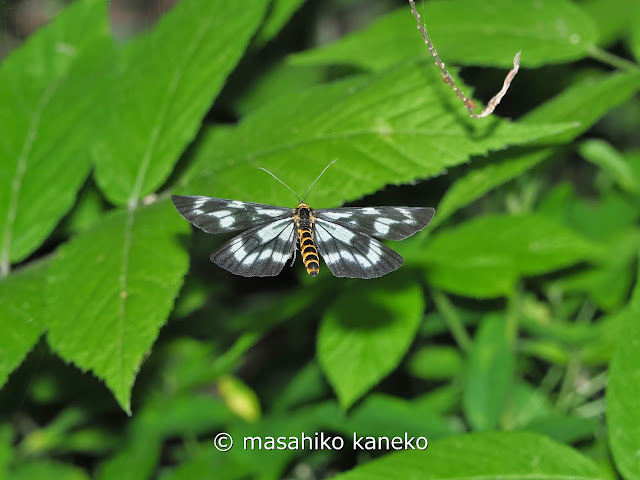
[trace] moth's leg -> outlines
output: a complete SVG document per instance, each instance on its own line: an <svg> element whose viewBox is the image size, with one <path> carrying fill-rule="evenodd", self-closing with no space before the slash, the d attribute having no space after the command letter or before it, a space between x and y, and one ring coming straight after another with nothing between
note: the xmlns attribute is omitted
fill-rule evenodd
<svg viewBox="0 0 640 480"><path fill-rule="evenodd" d="M296 252L298 249L299 244L299 240L297 240L295 246L292 261L290 265L291 266L293 266L295 262L296 256Z"/></svg>

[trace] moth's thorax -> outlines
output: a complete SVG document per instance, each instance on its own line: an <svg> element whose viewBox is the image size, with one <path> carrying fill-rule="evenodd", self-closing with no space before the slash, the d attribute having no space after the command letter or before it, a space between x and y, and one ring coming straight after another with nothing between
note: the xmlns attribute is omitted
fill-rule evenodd
<svg viewBox="0 0 640 480"><path fill-rule="evenodd" d="M297 229L304 227L311 228L315 221L315 217L314 212L306 203L302 202L297 206L294 212L293 218Z"/></svg>
<svg viewBox="0 0 640 480"><path fill-rule="evenodd" d="M315 221L315 216L313 210L309 208L307 204L301 202L295 210L293 217L298 234L299 244L306 270L310 276L316 276L319 272L319 259L317 250L313 240L312 231L313 225Z"/></svg>

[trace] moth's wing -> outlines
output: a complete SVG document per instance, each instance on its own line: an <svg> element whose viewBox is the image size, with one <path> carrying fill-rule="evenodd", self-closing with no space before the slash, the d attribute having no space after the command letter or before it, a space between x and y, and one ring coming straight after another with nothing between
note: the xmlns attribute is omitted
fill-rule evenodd
<svg viewBox="0 0 640 480"><path fill-rule="evenodd" d="M214 251L210 257L211 261L234 274L248 277L257 276L274 276L279 274L286 262L295 251L296 243L295 229L293 221L290 217L254 227L233 238Z"/></svg>
<svg viewBox="0 0 640 480"><path fill-rule="evenodd" d="M201 196L184 196L172 195L172 201L181 215L194 225L208 233L220 233L236 231L246 229L282 218L291 218L293 209L248 202Z"/></svg>
<svg viewBox="0 0 640 480"><path fill-rule="evenodd" d="M343 208L314 210L316 217L340 225L349 229L359 231L368 235L387 240L401 240L410 236L426 227L430 222L435 213L435 209L428 207L373 207L357 208L345 207Z"/></svg>
<svg viewBox="0 0 640 480"><path fill-rule="evenodd" d="M368 235L333 222L317 217L313 230L315 243L324 261L332 273L338 277L362 278L366 279L379 277L397 269L403 264L402 256Z"/></svg>

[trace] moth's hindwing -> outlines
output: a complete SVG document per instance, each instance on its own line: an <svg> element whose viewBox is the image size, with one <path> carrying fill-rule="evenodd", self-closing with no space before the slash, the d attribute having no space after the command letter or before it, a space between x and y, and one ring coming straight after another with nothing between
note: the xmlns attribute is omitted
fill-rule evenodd
<svg viewBox="0 0 640 480"><path fill-rule="evenodd" d="M171 199L181 215L194 225L208 233L213 234L243 230L279 219L292 217L293 209L262 204L202 196L183 196L173 195Z"/></svg>
<svg viewBox="0 0 640 480"><path fill-rule="evenodd" d="M212 253L209 259L218 265L235 274L249 277L254 276L274 276L279 274L287 261L293 254L296 246L296 238L294 224L291 218L285 218L262 225L256 226L233 238Z"/></svg>
<svg viewBox="0 0 640 480"><path fill-rule="evenodd" d="M318 217L314 226L314 238L320 254L331 272L338 277L362 278L366 279L379 277L397 269L404 263L401 256L375 239L368 235Z"/></svg>
<svg viewBox="0 0 640 480"><path fill-rule="evenodd" d="M334 209L320 209L315 211L316 217L342 226L346 228L358 231L377 238L388 240L401 240L410 236L423 229L429 224L435 213L435 209L428 207L375 207L353 208L346 207Z"/></svg>

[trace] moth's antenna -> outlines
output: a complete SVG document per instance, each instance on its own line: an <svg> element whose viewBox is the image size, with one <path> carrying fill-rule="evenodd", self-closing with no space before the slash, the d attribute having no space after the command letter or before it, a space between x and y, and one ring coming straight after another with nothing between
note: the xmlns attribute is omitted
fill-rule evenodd
<svg viewBox="0 0 640 480"><path fill-rule="evenodd" d="M307 195L311 189L320 178L330 166L334 164L338 159L335 159L325 167L323 171L320 174L309 187L305 193L304 198L303 196L302 202L304 202L306 198Z"/></svg>
<svg viewBox="0 0 640 480"><path fill-rule="evenodd" d="M279 182L282 184L294 194L300 203L302 202L297 194L285 183L276 176L273 173L262 167L257 168L264 171L273 177Z"/></svg>

